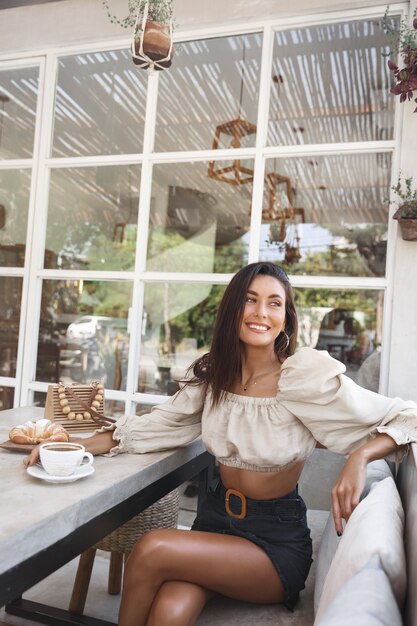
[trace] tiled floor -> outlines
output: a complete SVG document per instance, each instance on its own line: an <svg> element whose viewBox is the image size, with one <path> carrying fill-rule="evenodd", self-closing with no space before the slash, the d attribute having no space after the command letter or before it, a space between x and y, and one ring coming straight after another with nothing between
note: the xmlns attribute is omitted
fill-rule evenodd
<svg viewBox="0 0 417 626"><path fill-rule="evenodd" d="M118 611L120 595L112 596L107 593L107 581L109 561L109 553L98 551L96 556L84 614L116 623ZM78 557L58 571L25 593L23 597L64 609L68 607L78 562ZM183 485L180 489L180 504L179 527L189 528L195 516L197 501L197 497L186 497L183 493L187 485ZM4 609L0 609L0 621L18 626L39 626L38 622L28 621L5 613Z"/></svg>

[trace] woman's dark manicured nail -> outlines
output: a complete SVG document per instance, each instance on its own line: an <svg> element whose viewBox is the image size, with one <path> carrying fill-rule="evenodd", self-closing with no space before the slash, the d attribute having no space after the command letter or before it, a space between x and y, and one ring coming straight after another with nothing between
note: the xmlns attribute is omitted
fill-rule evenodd
<svg viewBox="0 0 417 626"><path fill-rule="evenodd" d="M340 537L342 536L342 532L341 531L337 531L337 536Z"/></svg>

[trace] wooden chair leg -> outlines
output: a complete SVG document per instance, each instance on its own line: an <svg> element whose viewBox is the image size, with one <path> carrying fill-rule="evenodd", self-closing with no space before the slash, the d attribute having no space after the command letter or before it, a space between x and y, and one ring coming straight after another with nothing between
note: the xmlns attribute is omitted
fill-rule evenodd
<svg viewBox="0 0 417 626"><path fill-rule="evenodd" d="M79 615L83 614L94 562L96 552L96 548L90 548L81 554L69 606L69 611Z"/></svg>
<svg viewBox="0 0 417 626"><path fill-rule="evenodd" d="M112 550L110 557L110 561L108 583L108 593L113 595L120 593L121 589L122 576L123 570L123 563L124 557L123 553L119 552L113 552Z"/></svg>

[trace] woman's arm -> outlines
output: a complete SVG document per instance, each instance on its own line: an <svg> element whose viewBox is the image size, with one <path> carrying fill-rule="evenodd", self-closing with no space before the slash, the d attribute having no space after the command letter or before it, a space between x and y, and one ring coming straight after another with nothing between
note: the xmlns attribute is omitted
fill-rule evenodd
<svg viewBox="0 0 417 626"><path fill-rule="evenodd" d="M110 451L111 448L115 446L117 442L114 441L112 436L113 430L101 433L97 433L89 437L83 438L70 436L69 441L84 445L87 451L94 455L104 454ZM23 462L26 467L34 465L39 461L39 446L36 446L29 455L23 459Z"/></svg>
<svg viewBox="0 0 417 626"><path fill-rule="evenodd" d="M417 443L417 403L399 398L390 398L362 388L344 374L345 366L329 356L327 352L306 348L302 348L284 362L279 384L281 402L311 432L315 439L330 450L346 456L366 443L374 436L381 434L389 435L399 447L411 443ZM390 460L401 461L404 449L398 448L390 456Z"/></svg>
<svg viewBox="0 0 417 626"><path fill-rule="evenodd" d="M70 441L72 441L84 445L87 451L94 455L98 455L108 453L112 447L113 447L117 444L112 436L114 431L105 431L107 432L97 433L87 438L75 437L70 437Z"/></svg>
<svg viewBox="0 0 417 626"><path fill-rule="evenodd" d="M342 524L342 519L348 520L352 512L358 504L360 499L361 494L365 485L367 464L372 461L386 457L389 454L397 450L399 446L395 442L389 435L384 434L380 434L353 452L349 457L337 481L332 490L332 511L336 530L339 535L342 534L343 529Z"/></svg>
<svg viewBox="0 0 417 626"><path fill-rule="evenodd" d="M81 443L94 455L109 453L116 454L121 452L144 453L171 449L185 445L201 435L201 417L207 388L203 385L193 385L185 384L182 389L163 403L152 408L148 414L140 416L134 415L126 415L119 418L116 423L109 427L105 426L98 432L88 438L70 437L70 441ZM39 461L39 448L35 448L29 456L24 459L25 466L33 465Z"/></svg>

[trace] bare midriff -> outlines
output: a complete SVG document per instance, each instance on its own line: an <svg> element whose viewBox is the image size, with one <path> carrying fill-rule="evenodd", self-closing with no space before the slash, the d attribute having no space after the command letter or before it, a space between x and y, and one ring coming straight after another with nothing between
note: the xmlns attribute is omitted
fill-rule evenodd
<svg viewBox="0 0 417 626"><path fill-rule="evenodd" d="M289 468L276 472L271 472L251 471L223 465L219 465L221 481L226 488L231 488L239 491L249 498L261 500L272 499L280 497L285 495L292 491L296 486L302 471L305 461L300 461Z"/></svg>

